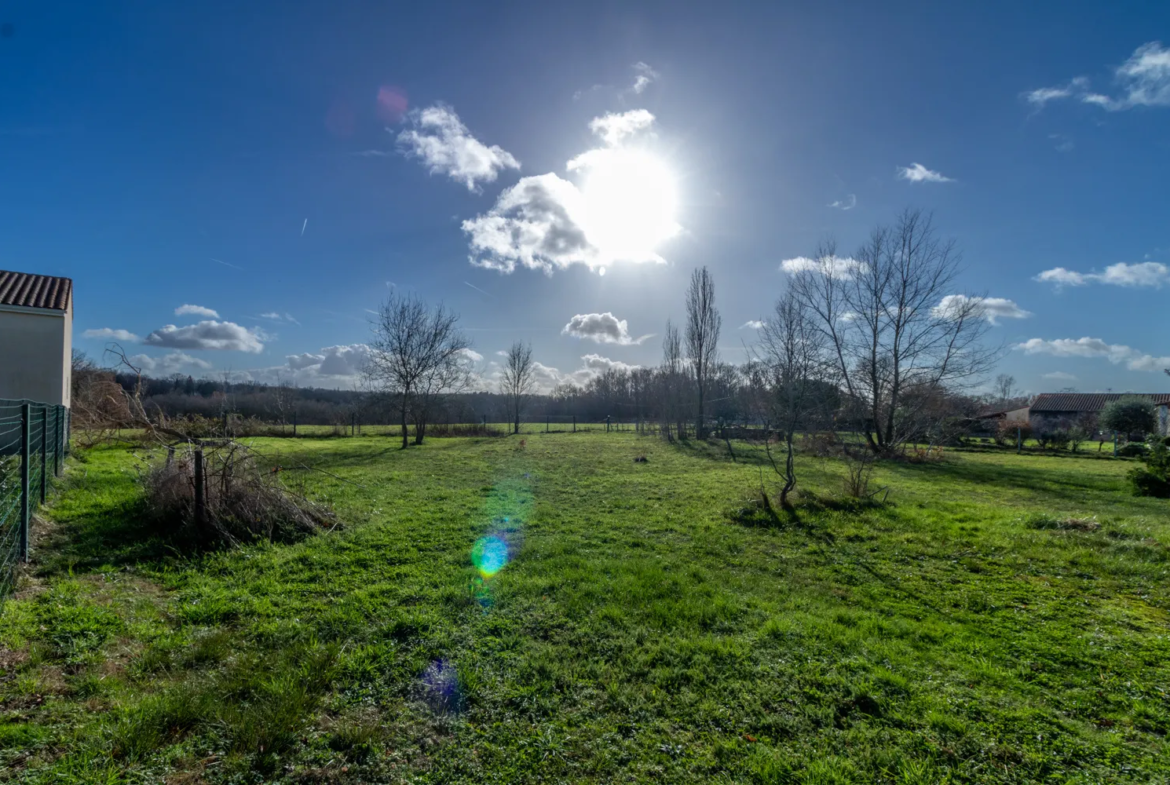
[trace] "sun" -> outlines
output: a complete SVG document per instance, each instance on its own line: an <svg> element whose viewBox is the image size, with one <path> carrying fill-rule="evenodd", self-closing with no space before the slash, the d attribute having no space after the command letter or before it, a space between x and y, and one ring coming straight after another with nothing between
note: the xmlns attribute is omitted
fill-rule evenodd
<svg viewBox="0 0 1170 785"><path fill-rule="evenodd" d="M628 148L609 148L590 151L572 162L570 167L583 170L585 175L581 190L583 201L583 223L590 240L608 260L642 261L659 258L657 248L681 230L676 220L677 194L675 177L667 165L659 158L644 150Z"/></svg>

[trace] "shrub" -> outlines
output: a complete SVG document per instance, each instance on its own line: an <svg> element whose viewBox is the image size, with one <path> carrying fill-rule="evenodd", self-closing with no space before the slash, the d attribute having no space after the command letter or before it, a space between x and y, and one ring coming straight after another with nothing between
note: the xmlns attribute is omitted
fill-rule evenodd
<svg viewBox="0 0 1170 785"><path fill-rule="evenodd" d="M1034 437L1038 445L1041 449L1052 450L1058 450L1067 449L1070 441L1070 435L1067 429L1061 428L1053 428L1037 430Z"/></svg>
<svg viewBox="0 0 1170 785"><path fill-rule="evenodd" d="M1147 448L1145 444L1140 442L1132 442L1119 448L1117 453L1119 457L1144 457L1147 452Z"/></svg>
<svg viewBox="0 0 1170 785"><path fill-rule="evenodd" d="M292 541L335 524L330 511L286 489L279 479L280 467L262 467L251 449L230 441L224 446L205 450L203 454L203 519L198 521L195 506L195 450L183 455L170 454L165 462L148 470L143 477L148 513L156 520L180 533L190 535L201 544L232 544L257 540Z"/></svg>
<svg viewBox="0 0 1170 785"><path fill-rule="evenodd" d="M996 443L1002 446L1015 446L1017 441L1017 433L1019 433L1025 442L1032 437L1032 429L1030 423L1023 421L1018 421L1000 420L997 424L996 432L994 438Z"/></svg>
<svg viewBox="0 0 1170 785"><path fill-rule="evenodd" d="M1134 494L1140 496L1149 496L1163 498L1170 498L1170 449L1164 444L1157 444L1144 458L1145 466L1132 469L1128 475Z"/></svg>
<svg viewBox="0 0 1170 785"><path fill-rule="evenodd" d="M1139 434L1143 437L1156 429L1157 422L1153 404L1149 399L1141 396L1127 395L1109 403L1102 409L1098 421L1102 429L1126 435Z"/></svg>

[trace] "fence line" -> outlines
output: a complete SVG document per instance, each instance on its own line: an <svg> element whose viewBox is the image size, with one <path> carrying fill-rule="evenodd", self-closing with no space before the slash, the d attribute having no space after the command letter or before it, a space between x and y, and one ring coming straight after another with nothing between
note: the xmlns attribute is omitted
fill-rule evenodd
<svg viewBox="0 0 1170 785"><path fill-rule="evenodd" d="M25 400L0 400L0 604L13 592L18 564L29 558L29 529L32 516L45 501L54 479L60 476L69 448L70 414L66 407Z"/></svg>

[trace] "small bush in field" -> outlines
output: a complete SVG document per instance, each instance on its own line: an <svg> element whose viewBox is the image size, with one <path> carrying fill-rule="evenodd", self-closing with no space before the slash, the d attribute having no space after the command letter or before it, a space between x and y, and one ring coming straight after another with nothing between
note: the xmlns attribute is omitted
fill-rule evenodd
<svg viewBox="0 0 1170 785"><path fill-rule="evenodd" d="M1127 475L1135 495L1163 498L1170 498L1170 449L1164 444L1157 444L1145 458L1145 466L1132 469Z"/></svg>
<svg viewBox="0 0 1170 785"><path fill-rule="evenodd" d="M996 432L994 438L997 444L1004 446L1015 446L1019 434L1025 442L1032 437L1032 429L1030 423L1023 421L1017 421L1001 420L997 425Z"/></svg>
<svg viewBox="0 0 1170 785"><path fill-rule="evenodd" d="M274 542L290 542L334 525L334 518L328 510L286 489L279 479L280 467L262 467L252 451L236 442L226 446L204 451L203 492L204 509L201 520L197 520L195 500L195 454L174 455L147 471L143 477L148 512L151 517L202 544L233 544L263 540Z"/></svg>
<svg viewBox="0 0 1170 785"><path fill-rule="evenodd" d="M1145 456L1148 450L1145 444L1138 442L1132 442L1119 448L1117 453L1119 457L1134 457L1139 458Z"/></svg>

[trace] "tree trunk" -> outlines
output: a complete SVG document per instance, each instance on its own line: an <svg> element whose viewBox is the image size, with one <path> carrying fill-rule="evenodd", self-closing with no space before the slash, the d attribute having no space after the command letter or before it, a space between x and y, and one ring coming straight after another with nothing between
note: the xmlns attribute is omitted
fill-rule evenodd
<svg viewBox="0 0 1170 785"><path fill-rule="evenodd" d="M422 445L424 440L426 425L425 419L417 419L415 425L415 432L414 445Z"/></svg>
<svg viewBox="0 0 1170 785"><path fill-rule="evenodd" d="M401 423L402 449L407 449L409 443L408 439L407 404L408 396L405 392L402 397L401 412Z"/></svg>

